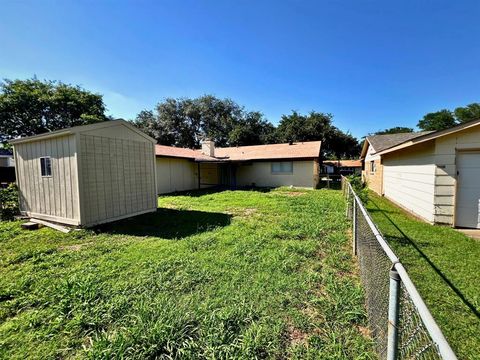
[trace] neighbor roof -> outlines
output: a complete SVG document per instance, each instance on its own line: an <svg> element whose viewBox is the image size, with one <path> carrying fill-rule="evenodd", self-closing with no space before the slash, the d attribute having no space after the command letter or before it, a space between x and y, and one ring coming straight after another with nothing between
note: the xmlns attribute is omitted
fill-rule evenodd
<svg viewBox="0 0 480 360"><path fill-rule="evenodd" d="M440 137L445 136L461 131L469 129L476 126L480 125L480 119L464 123L448 129L436 131L426 132L421 136L413 138L403 142L391 147L380 150L374 150L381 155L387 153L395 151L411 146L428 141L433 140Z"/></svg>
<svg viewBox="0 0 480 360"><path fill-rule="evenodd" d="M318 158L320 155L321 141L314 141L310 142L304 142L292 143L246 146L235 147L215 148L215 158L202 154L201 150L197 150L173 147L161 145L156 145L156 155L162 157L172 157L192 159L196 161L244 161L257 160L280 159L297 159Z"/></svg>
<svg viewBox="0 0 480 360"><path fill-rule="evenodd" d="M375 151L377 153L400 144L418 137L423 136L432 132L433 131L425 131L421 132L403 133L377 135L369 136L366 138Z"/></svg>
<svg viewBox="0 0 480 360"><path fill-rule="evenodd" d="M342 167L362 167L362 163L361 160L328 160L322 162L325 164Z"/></svg>

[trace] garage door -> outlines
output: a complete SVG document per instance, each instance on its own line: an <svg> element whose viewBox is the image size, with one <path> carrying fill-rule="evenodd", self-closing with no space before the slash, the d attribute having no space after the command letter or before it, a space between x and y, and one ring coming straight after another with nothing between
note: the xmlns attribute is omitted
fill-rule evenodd
<svg viewBox="0 0 480 360"><path fill-rule="evenodd" d="M456 226L461 227L476 228L480 228L480 152L461 152L457 154L457 173L458 177L457 188L456 215Z"/></svg>

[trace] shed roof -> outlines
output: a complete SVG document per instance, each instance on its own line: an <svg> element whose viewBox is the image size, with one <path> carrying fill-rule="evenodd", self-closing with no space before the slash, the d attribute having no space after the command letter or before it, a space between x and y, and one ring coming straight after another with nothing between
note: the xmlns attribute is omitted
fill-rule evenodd
<svg viewBox="0 0 480 360"><path fill-rule="evenodd" d="M16 144L47 139L57 137L74 134L80 132L104 128L106 127L122 125L128 128L134 132L141 135L148 140L155 143L157 141L144 133L127 121L123 120L109 120L92 124L77 126L58 130L21 138L10 140L9 143L14 145Z"/></svg>
<svg viewBox="0 0 480 360"><path fill-rule="evenodd" d="M211 157L203 154L200 149L189 149L160 145L156 145L156 155L162 157L172 157L192 159L196 161L244 161L257 160L280 159L297 159L318 158L320 155L321 141L314 141L310 142L305 142L261 145L233 147L215 148L215 157Z"/></svg>

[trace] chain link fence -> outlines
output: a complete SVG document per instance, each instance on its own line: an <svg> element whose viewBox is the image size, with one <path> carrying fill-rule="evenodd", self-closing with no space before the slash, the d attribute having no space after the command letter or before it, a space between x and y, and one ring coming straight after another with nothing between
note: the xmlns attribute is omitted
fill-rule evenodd
<svg viewBox="0 0 480 360"><path fill-rule="evenodd" d="M353 224L353 251L357 255L360 271L360 276L366 293L366 307L370 334L374 342L376 351L381 359L457 359L437 325L408 275L404 267L383 238L371 219L368 213L346 178L342 178L342 190L347 201L346 214Z"/></svg>

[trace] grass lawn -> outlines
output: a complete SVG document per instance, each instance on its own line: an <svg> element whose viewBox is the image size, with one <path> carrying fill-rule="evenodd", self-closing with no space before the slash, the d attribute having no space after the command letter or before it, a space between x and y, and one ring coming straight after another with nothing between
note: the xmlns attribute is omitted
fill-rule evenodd
<svg viewBox="0 0 480 360"><path fill-rule="evenodd" d="M443 332L459 359L480 359L480 282L479 278L480 260L480 241L472 239L451 228L443 226L433 226L416 219L384 198L378 196L371 192L367 207L375 222L407 269L411 277Z"/></svg>
<svg viewBox="0 0 480 360"><path fill-rule="evenodd" d="M268 192L248 191L199 192L185 195L160 197L160 209L156 212L90 230L74 231L67 235L47 228L36 231L21 230L19 222L0 223L0 358L16 359L37 358L216 358L289 358L360 359L375 358L371 352L371 342L366 335L363 293L350 252L349 225L344 216L344 202L339 191L307 191L279 189Z"/></svg>

